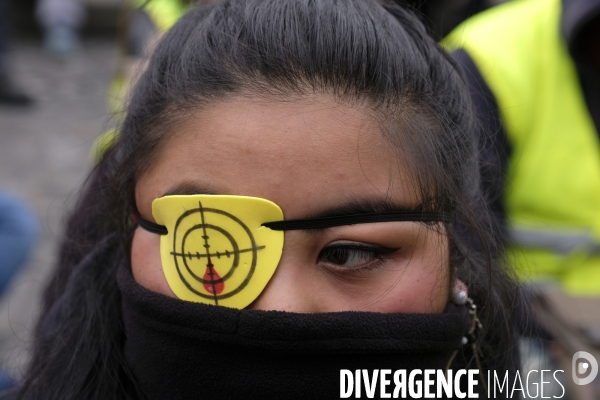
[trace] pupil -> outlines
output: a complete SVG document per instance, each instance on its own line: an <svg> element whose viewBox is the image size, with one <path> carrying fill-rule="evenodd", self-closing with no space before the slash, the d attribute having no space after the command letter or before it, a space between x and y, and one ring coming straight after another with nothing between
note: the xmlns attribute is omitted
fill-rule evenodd
<svg viewBox="0 0 600 400"><path fill-rule="evenodd" d="M328 258L330 262L334 263L339 265L344 264L348 261L349 256L348 252L342 249L334 249Z"/></svg>

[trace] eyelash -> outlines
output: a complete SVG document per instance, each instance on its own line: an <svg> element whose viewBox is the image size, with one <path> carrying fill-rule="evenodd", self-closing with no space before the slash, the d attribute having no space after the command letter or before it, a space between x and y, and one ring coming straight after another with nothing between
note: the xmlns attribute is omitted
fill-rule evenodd
<svg viewBox="0 0 600 400"><path fill-rule="evenodd" d="M322 250L318 257L318 261L325 263L326 267L337 272L348 273L359 273L363 271L368 271L377 269L383 267L384 262L388 259L387 255L399 250L399 248L388 248L383 246L351 244L336 244L327 247ZM374 260L366 263L362 263L357 266L348 267L342 266L350 261L354 261L356 259L360 259ZM326 260L330 257L334 257L338 259L338 263Z"/></svg>

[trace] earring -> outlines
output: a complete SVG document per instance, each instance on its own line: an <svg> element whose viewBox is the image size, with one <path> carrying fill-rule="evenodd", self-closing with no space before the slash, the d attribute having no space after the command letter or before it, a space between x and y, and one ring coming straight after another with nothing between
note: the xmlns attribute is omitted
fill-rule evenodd
<svg viewBox="0 0 600 400"><path fill-rule="evenodd" d="M458 305L464 305L467 301L468 298L467 294L465 290L458 290L453 293L453 302Z"/></svg>
<svg viewBox="0 0 600 400"><path fill-rule="evenodd" d="M467 305L468 311L472 316L470 328L466 336L462 338L463 345L470 344L476 365L480 372L480 381L484 390L484 393L487 393L487 383L483 374L483 370L477 346L479 335L483 327L477 315L477 307L471 298L467 297L465 301Z"/></svg>
<svg viewBox="0 0 600 400"><path fill-rule="evenodd" d="M459 305L466 305L468 312L471 316L471 324L469 330L466 335L462 338L461 342L462 346L470 345L476 365L480 372L480 381L484 389L484 393L487 393L487 383L483 375L483 370L477 347L477 342L480 331L484 328L477 315L477 307L472 299L468 297L467 292L463 290L459 290L453 293L453 302ZM452 355L446 366L446 371L448 371L454 359L458 353L459 349L457 349Z"/></svg>

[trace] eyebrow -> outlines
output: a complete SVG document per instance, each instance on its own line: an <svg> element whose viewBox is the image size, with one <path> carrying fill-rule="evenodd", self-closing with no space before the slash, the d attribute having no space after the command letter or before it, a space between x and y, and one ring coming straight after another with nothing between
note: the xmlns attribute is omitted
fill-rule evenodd
<svg viewBox="0 0 600 400"><path fill-rule="evenodd" d="M226 193L214 189L209 186L207 186L192 182L183 182L171 188L164 193L162 197L166 196L181 195L196 195L200 194L205 195L222 195Z"/></svg>
<svg viewBox="0 0 600 400"><path fill-rule="evenodd" d="M364 199L358 199L344 202L340 205L329 207L315 213L307 215L304 219L318 219L347 216L351 215L379 213L403 211L409 212L424 211L423 203L416 206L411 206L385 198L366 198ZM226 191L218 190L209 186L200 184L193 182L182 182L166 191L162 196L185 195L227 195Z"/></svg>

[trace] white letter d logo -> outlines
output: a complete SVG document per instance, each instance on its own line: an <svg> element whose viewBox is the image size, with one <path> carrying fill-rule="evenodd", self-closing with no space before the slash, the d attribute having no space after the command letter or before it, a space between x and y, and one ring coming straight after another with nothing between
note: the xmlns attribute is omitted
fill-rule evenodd
<svg viewBox="0 0 600 400"><path fill-rule="evenodd" d="M598 363L596 359L589 353L584 351L580 351L575 353L572 359L572 376L575 384L580 385L585 385L590 383L594 380L598 373ZM586 373L589 369L590 371L588 376L584 378L579 378L578 375L582 375ZM586 360L586 361L578 363L577 361L582 358Z"/></svg>

